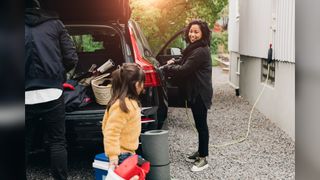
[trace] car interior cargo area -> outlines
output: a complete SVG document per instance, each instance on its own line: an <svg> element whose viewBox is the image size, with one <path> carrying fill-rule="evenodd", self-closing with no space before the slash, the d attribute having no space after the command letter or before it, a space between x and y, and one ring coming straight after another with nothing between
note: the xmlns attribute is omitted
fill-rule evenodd
<svg viewBox="0 0 320 180"><path fill-rule="evenodd" d="M110 98L111 80L111 73L120 65L125 62L122 42L119 34L112 26L85 26L71 25L66 27L74 42L79 60L77 65L74 69L67 73L67 82L75 87L75 90L65 89L64 95L65 95L66 112L81 111L86 111L104 109L107 101L99 102L99 96L104 97L106 96ZM71 99L77 94L77 102Z"/></svg>

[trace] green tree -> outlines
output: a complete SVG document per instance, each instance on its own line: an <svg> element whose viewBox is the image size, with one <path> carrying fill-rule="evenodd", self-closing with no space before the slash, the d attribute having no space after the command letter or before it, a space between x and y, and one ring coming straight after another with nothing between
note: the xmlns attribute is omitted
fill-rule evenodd
<svg viewBox="0 0 320 180"><path fill-rule="evenodd" d="M212 28L215 21L219 18L219 14L223 8L228 4L228 0L131 0L132 18L139 23L147 38L153 51L157 52L166 41L176 32L185 27L188 22L193 19L200 19L204 20L208 23L210 28Z"/></svg>
<svg viewBox="0 0 320 180"><path fill-rule="evenodd" d="M217 54L218 46L219 45L223 45L223 46L225 50L228 46L228 33L225 31L218 33L214 33L211 40L211 53L216 54Z"/></svg>

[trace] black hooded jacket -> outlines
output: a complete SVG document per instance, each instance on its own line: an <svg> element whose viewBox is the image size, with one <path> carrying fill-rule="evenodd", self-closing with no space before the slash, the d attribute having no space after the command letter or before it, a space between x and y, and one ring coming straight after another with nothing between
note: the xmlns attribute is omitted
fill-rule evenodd
<svg viewBox="0 0 320 180"><path fill-rule="evenodd" d="M210 109L212 102L213 91L212 82L212 64L210 51L209 47L205 43L201 41L196 42L191 44L183 51L183 55L181 59L174 64L166 66L164 70L169 73L174 75L178 84L180 91L187 101L194 103L199 94L204 103L207 109Z"/></svg>
<svg viewBox="0 0 320 180"><path fill-rule="evenodd" d="M66 72L72 69L78 63L78 58L74 44L63 23L59 20L57 15L45 11L41 9L26 9L25 12L25 79L25 90L29 90L49 88L57 88L62 89L62 84L65 82Z"/></svg>

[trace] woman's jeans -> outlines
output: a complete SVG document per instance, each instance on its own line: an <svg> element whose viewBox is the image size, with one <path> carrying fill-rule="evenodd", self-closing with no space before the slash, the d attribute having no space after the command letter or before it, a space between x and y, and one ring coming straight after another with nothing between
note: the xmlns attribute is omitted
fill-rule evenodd
<svg viewBox="0 0 320 180"><path fill-rule="evenodd" d="M64 180L62 179L67 179L67 156L65 134L65 108L63 96L62 95L59 99L49 102L32 105L25 105L26 117L26 123L25 121L26 133L25 141L26 149L26 161L27 163L28 152L30 151L32 143L34 138L35 128L36 124L41 120L44 121L45 127L45 131L47 132L49 144L52 175L55 179Z"/></svg>
<svg viewBox="0 0 320 180"><path fill-rule="evenodd" d="M191 104L191 108L193 115L197 131L198 131L198 135L199 143L198 150L200 157L204 157L208 156L208 150L209 138L209 134L207 122L207 111L208 111L203 102L200 96L199 94L193 104Z"/></svg>

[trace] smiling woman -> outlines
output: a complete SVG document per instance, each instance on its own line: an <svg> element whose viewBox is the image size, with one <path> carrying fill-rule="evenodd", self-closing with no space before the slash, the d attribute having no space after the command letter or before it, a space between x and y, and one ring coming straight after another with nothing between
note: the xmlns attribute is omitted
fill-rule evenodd
<svg viewBox="0 0 320 180"><path fill-rule="evenodd" d="M202 37L202 33L199 25L195 24L190 27L188 36L191 43L195 43L194 42L201 39Z"/></svg>
<svg viewBox="0 0 320 180"><path fill-rule="evenodd" d="M169 60L166 65L161 68L167 73L170 73L177 83L179 87L179 90L184 97L186 105L190 105L198 133L199 141L198 150L185 159L189 162L193 162L193 166L190 171L201 171L209 167L206 157L208 156L209 148L208 149L209 139L209 134L207 122L207 113L212 103L211 99L213 94L212 81L212 62L209 48L210 42L210 36L211 32L206 22L201 20L193 20L188 25L185 31L186 42L189 44L186 49L182 53L182 58L179 60Z"/></svg>

